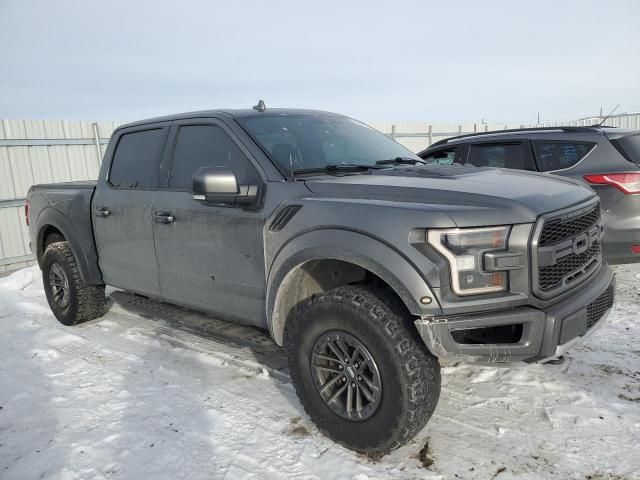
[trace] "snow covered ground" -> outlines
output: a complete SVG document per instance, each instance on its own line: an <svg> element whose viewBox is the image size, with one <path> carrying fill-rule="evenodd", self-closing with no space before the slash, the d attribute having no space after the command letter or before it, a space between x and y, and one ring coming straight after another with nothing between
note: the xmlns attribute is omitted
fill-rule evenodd
<svg viewBox="0 0 640 480"><path fill-rule="evenodd" d="M149 302L118 292L111 293L115 303L106 317L71 329L58 324L47 307L37 266L0 279L0 479L181 478L345 478L363 480L370 478L567 478L614 479L640 478L640 266L618 267L618 298L608 324L572 351L563 365L534 365L511 368L478 367L456 364L444 368L442 396L434 417L413 443L376 462L341 448L319 434L303 412L287 376L285 358L260 331L226 324L197 314Z"/></svg>

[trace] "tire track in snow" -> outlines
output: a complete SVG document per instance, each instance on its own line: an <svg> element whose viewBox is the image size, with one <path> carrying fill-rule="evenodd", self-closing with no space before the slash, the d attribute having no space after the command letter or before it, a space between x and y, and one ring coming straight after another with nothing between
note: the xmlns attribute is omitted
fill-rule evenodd
<svg viewBox="0 0 640 480"><path fill-rule="evenodd" d="M310 436L293 439L288 433L292 413L296 416L304 415L298 404L287 373L272 367L279 365L282 354L279 350L275 351L271 368L255 361L255 352L247 346L230 345L210 338L204 338L188 331L177 330L164 322L166 317L149 319L135 314L125 313L116 305L104 318L73 328L73 333L60 340L50 342L48 346L63 354L72 356L95 367L112 372L129 384L141 382L151 368L161 365L163 378L179 382L181 387L191 398L189 403L202 405L200 415L216 424L216 429L209 432L207 442L214 445L212 454L218 465L228 465L226 471L217 473L234 478L242 472L242 476L252 474L260 478L279 478L305 475L299 459L304 455L332 457L340 463L348 463L353 454L335 445L318 433L314 426L308 423L303 424ZM277 378L281 388L272 388L272 384L264 382L262 393L274 398L272 402L246 397L246 382L260 382L266 368L270 376ZM185 361L166 364L167 348L171 348L171 354L183 357ZM195 360L215 368L200 370L195 376L192 365ZM256 444L260 440L260 455L255 455ZM366 462L362 467L363 472L371 471ZM246 330L246 336L255 335L251 328ZM243 335L239 335L234 341L242 343ZM223 367L224 375L219 375L219 367ZM389 479L395 476L388 471ZM283 394L288 401L282 402Z"/></svg>

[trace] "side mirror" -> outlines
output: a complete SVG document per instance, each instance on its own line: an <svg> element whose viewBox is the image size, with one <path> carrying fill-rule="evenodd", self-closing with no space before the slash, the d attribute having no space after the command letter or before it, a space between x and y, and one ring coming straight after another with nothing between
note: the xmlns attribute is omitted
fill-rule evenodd
<svg viewBox="0 0 640 480"><path fill-rule="evenodd" d="M235 174L232 169L226 167L206 166L199 169L193 174L193 185L192 190L194 199L212 203L230 205L251 206L255 204L258 199L259 189L257 185L239 185Z"/></svg>

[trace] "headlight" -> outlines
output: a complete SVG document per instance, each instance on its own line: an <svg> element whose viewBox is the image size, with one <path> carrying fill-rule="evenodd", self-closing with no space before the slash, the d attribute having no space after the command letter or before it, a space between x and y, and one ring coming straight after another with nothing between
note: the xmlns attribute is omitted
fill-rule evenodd
<svg viewBox="0 0 640 480"><path fill-rule="evenodd" d="M507 272L491 272L484 270L483 261L484 253L505 250L510 227L491 227L487 228L429 230L427 234L427 241L449 260L453 290L458 295L471 295L506 291L507 287Z"/></svg>

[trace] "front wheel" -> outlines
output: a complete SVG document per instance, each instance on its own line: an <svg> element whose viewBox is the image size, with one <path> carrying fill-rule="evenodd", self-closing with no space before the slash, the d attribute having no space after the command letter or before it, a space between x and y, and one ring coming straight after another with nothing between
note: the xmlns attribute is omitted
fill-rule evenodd
<svg viewBox="0 0 640 480"><path fill-rule="evenodd" d="M70 326L100 317L105 313L105 287L101 285L88 285L82 279L71 249L66 241L58 241L47 246L43 256L42 265L42 270L44 289L50 307L55 316L62 324Z"/></svg>
<svg viewBox="0 0 640 480"><path fill-rule="evenodd" d="M384 291L358 286L345 286L314 297L300 307L287 326L290 370L295 388L304 408L321 431L334 440L351 449L372 454L384 454L406 443L425 426L436 407L440 392L440 368L437 358L430 354L409 321L403 308L392 295Z"/></svg>

